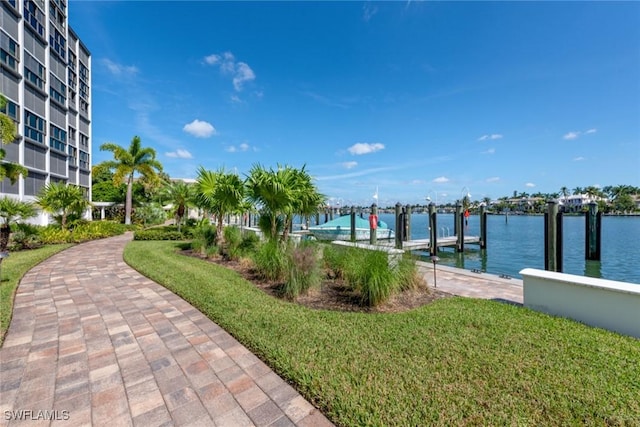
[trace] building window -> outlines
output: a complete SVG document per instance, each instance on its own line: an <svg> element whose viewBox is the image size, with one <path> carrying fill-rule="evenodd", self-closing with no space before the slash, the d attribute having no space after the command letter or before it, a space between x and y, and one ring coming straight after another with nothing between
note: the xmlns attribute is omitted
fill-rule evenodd
<svg viewBox="0 0 640 427"><path fill-rule="evenodd" d="M72 128L74 127L69 126L68 129L68 139L70 143L76 142L76 129Z"/></svg>
<svg viewBox="0 0 640 427"><path fill-rule="evenodd" d="M65 24L66 18L65 13L66 7L59 4L60 2L51 0L50 3L50 15L52 22L64 31L65 29Z"/></svg>
<svg viewBox="0 0 640 427"><path fill-rule="evenodd" d="M90 165L89 158L90 160L89 154L83 151L80 151L80 159L79 164L80 168L87 169L88 171L89 167L89 163Z"/></svg>
<svg viewBox="0 0 640 427"><path fill-rule="evenodd" d="M0 45L0 60L10 67L16 71L18 71L19 55L18 44L10 37L6 33L2 32L0 34L2 37Z"/></svg>
<svg viewBox="0 0 640 427"><path fill-rule="evenodd" d="M55 74L50 73L50 95L52 99L65 106L66 100L66 88L65 84L54 75Z"/></svg>
<svg viewBox="0 0 640 427"><path fill-rule="evenodd" d="M68 146L69 164L73 166L77 166L78 164L78 152L77 148L73 147L70 145Z"/></svg>
<svg viewBox="0 0 640 427"><path fill-rule="evenodd" d="M80 148L82 148L86 150L88 150L89 144L89 137L81 133L80 134Z"/></svg>
<svg viewBox="0 0 640 427"><path fill-rule="evenodd" d="M43 11L39 8L35 1L31 0L25 0L24 5L24 19L33 29L38 34L42 37L46 36L45 35L44 26L43 28L42 22L44 22L44 15Z"/></svg>
<svg viewBox="0 0 640 427"><path fill-rule="evenodd" d="M66 41L62 34L55 28L50 36L50 45L53 49L62 59L66 59Z"/></svg>
<svg viewBox="0 0 640 427"><path fill-rule="evenodd" d="M10 100L7 99L7 101L6 105L2 108L0 108L0 113L4 113L5 114L11 118L16 122L19 122L19 117L20 109L18 105Z"/></svg>
<svg viewBox="0 0 640 427"><path fill-rule="evenodd" d="M29 139L40 143L44 144L45 130L45 120L37 115L29 111L25 110L24 136Z"/></svg>
<svg viewBox="0 0 640 427"><path fill-rule="evenodd" d="M26 52L25 56L24 73L25 79L34 85L42 90L44 89L45 77L45 67L32 56Z"/></svg>
<svg viewBox="0 0 640 427"><path fill-rule="evenodd" d="M50 125L50 147L59 151L66 152L67 143L67 132L53 125Z"/></svg>

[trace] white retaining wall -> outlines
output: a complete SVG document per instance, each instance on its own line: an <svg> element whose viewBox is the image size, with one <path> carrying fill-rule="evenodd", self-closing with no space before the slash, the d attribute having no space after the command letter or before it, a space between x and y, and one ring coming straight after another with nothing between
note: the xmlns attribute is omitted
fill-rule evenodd
<svg viewBox="0 0 640 427"><path fill-rule="evenodd" d="M589 325L640 338L640 284L635 284L587 277L528 268L519 272L523 278L523 289L524 305L534 310L550 314L573 319Z"/></svg>

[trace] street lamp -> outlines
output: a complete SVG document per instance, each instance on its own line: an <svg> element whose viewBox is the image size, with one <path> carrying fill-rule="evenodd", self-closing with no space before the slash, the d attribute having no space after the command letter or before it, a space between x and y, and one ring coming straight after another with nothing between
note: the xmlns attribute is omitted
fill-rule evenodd
<svg viewBox="0 0 640 427"><path fill-rule="evenodd" d="M437 288L436 268L436 264L440 261L440 258L439 257L434 255L435 256L431 256L431 260L433 264L434 282L434 288Z"/></svg>

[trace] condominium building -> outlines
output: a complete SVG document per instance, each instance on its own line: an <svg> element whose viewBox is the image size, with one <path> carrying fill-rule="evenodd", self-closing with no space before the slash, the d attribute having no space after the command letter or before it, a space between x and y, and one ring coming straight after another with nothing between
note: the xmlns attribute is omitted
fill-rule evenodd
<svg viewBox="0 0 640 427"><path fill-rule="evenodd" d="M28 169L28 174L13 184L6 177L0 184L0 196L9 195L27 201L33 200L46 183L63 182L84 188L89 201L91 196L91 56L88 49L68 25L68 0L1 0L0 11L0 91L8 101L4 111L16 123L18 136L13 143L4 145L6 153L5 161L19 163ZM48 215L40 214L36 222L43 224L48 223Z"/></svg>

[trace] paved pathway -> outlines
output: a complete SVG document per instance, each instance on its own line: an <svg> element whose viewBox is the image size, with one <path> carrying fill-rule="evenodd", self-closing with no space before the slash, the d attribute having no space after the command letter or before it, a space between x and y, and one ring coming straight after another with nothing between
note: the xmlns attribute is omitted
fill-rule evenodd
<svg viewBox="0 0 640 427"><path fill-rule="evenodd" d="M491 299L519 304L523 304L523 285L522 280L513 278L509 279L500 277L496 275L484 273L475 273L471 271L439 265L436 265L436 289L456 295L478 298ZM425 262L418 262L419 269L424 275L427 280L429 286L434 287L433 264Z"/></svg>
<svg viewBox="0 0 640 427"><path fill-rule="evenodd" d="M98 425L121 426L133 425L156 426L165 425L188 426L326 426L331 425L324 416L254 355L218 326L179 297L129 268L122 260L123 248L132 236L126 235L78 245L52 257L30 271L23 279L17 291L12 322L0 354L0 425L17 425L10 412L24 410L21 417L29 419L28 425ZM32 421L47 416L60 421Z"/></svg>

